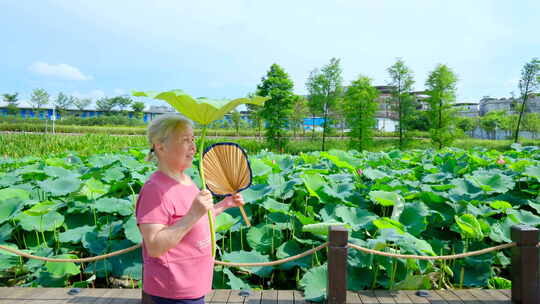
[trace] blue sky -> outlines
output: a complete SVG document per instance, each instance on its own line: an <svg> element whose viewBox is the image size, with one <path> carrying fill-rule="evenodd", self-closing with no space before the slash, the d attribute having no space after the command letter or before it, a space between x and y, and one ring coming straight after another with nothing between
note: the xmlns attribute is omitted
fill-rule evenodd
<svg viewBox="0 0 540 304"><path fill-rule="evenodd" d="M322 67L333 57L341 58L345 85L361 74L371 77L375 85L383 85L390 81L386 70L400 56L415 74L415 90L422 90L428 74L439 63L445 63L458 74L458 101L477 101L483 96L504 97L518 91L517 84L523 64L540 55L540 1L315 1L181 1L177 0L143 1L18 1L0 0L0 34L2 38L0 62L0 93L19 92L22 99L28 99L33 88L44 88L54 96L60 91L81 97L95 98L128 93L132 90L166 90L179 88L194 96L221 98L241 97L253 91L272 63L280 64L295 82L294 92L306 94L305 82L311 70Z"/></svg>

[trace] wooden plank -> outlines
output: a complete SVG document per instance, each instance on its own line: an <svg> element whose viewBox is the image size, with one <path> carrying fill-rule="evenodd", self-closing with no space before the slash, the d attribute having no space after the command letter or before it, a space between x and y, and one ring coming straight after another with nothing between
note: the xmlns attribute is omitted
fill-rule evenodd
<svg viewBox="0 0 540 304"><path fill-rule="evenodd" d="M372 290L362 290L364 291L359 291L358 294L361 300L364 304L379 304L377 297Z"/></svg>
<svg viewBox="0 0 540 304"><path fill-rule="evenodd" d="M489 294L487 294L480 289L469 289L470 293L475 297L482 303L494 304L497 303Z"/></svg>
<svg viewBox="0 0 540 304"><path fill-rule="evenodd" d="M244 303L245 304L260 304L261 302L262 292L258 290L254 290L250 291L250 296L245 298Z"/></svg>
<svg viewBox="0 0 540 304"><path fill-rule="evenodd" d="M481 290L488 294L494 299L498 300L499 301L503 301L510 300L510 298L506 295L497 290L493 289L483 289Z"/></svg>
<svg viewBox="0 0 540 304"><path fill-rule="evenodd" d="M127 288L125 289L130 291L127 295L128 298L131 299L138 299L140 300L142 296L142 290L139 288Z"/></svg>
<svg viewBox="0 0 540 304"><path fill-rule="evenodd" d="M460 289L462 290L430 290L428 298L416 296L416 291L399 291L369 290L357 292L347 291L347 304L384 304L388 303L409 304L427 304L431 303L442 304L478 304L482 303L497 304L510 304L510 290ZM140 303L141 289L116 289L82 288L80 293L75 295L66 294L71 288L41 288L19 287L0 287L0 304L25 303L38 304L42 303L53 304L59 303L80 304L117 304L121 303L133 304ZM241 297L238 290L214 290L205 296L205 303L220 304L307 304L301 291L282 290L252 291L250 297Z"/></svg>
<svg viewBox="0 0 540 304"><path fill-rule="evenodd" d="M489 300L490 298L491 303L503 304L504 303L510 303L510 299L504 295L499 292L495 290L493 290L479 289L479 291L483 293Z"/></svg>
<svg viewBox="0 0 540 304"><path fill-rule="evenodd" d="M15 299L24 298L24 294L28 292L28 288L18 287L4 287L0 288L0 304L9 304L13 303L13 299Z"/></svg>
<svg viewBox="0 0 540 304"><path fill-rule="evenodd" d="M466 289L458 289L456 290L449 290L453 293L466 304L481 304L481 300L480 302L474 295L470 293L470 290Z"/></svg>
<svg viewBox="0 0 540 304"><path fill-rule="evenodd" d="M262 291L261 304L278 304L278 294L277 290L264 290Z"/></svg>
<svg viewBox="0 0 540 304"><path fill-rule="evenodd" d="M455 294L450 290L436 290L430 292L435 292L443 299L447 302L449 303L456 304L463 304L463 301Z"/></svg>
<svg viewBox="0 0 540 304"><path fill-rule="evenodd" d="M220 289L217 290L216 289L211 303L213 303L226 304L228 301L230 293L230 290Z"/></svg>
<svg viewBox="0 0 540 304"><path fill-rule="evenodd" d="M114 289L89 288L87 289L83 289L79 294L75 295L77 302L75 303L82 303L86 304L89 303L93 303L106 304L111 302L114 295Z"/></svg>
<svg viewBox="0 0 540 304"><path fill-rule="evenodd" d="M134 295L137 290L138 289L125 288L121 288L123 289L115 289L116 291L112 296L113 300L109 303L114 304L131 304L140 303L141 299L140 293L138 299L134 298Z"/></svg>
<svg viewBox="0 0 540 304"><path fill-rule="evenodd" d="M429 294L428 298L430 303L437 304L452 304L454 303L450 303L443 299L436 291L437 290L429 290Z"/></svg>
<svg viewBox="0 0 540 304"><path fill-rule="evenodd" d="M24 288L22 289L23 293L19 294L16 299L18 304L19 303L24 303L24 302L28 303L33 300L37 299L44 292L39 288ZM15 303L13 302L7 302L10 303Z"/></svg>
<svg viewBox="0 0 540 304"><path fill-rule="evenodd" d="M211 303L212 301L213 295L214 297L215 290L211 290L208 294L205 295L205 303Z"/></svg>
<svg viewBox="0 0 540 304"><path fill-rule="evenodd" d="M296 291L293 291L294 299L294 303L297 304L306 304L306 301L302 292L298 291L294 290Z"/></svg>
<svg viewBox="0 0 540 304"><path fill-rule="evenodd" d="M362 302L359 296L356 292L348 291L347 290L346 297L346 303L349 304L362 304Z"/></svg>
<svg viewBox="0 0 540 304"><path fill-rule="evenodd" d="M244 302L245 297L240 296L240 290L231 290L230 293L228 301L228 303L232 303L236 304L240 303L241 304Z"/></svg>
<svg viewBox="0 0 540 304"><path fill-rule="evenodd" d="M407 295L412 302L412 303L419 304L429 304L430 302L428 297L421 297L417 295L416 294L417 291L415 290L405 290L404 289L403 294Z"/></svg>
<svg viewBox="0 0 540 304"><path fill-rule="evenodd" d="M278 290L278 303L281 304L294 304L294 294L292 290Z"/></svg>
<svg viewBox="0 0 540 304"><path fill-rule="evenodd" d="M41 288L39 289L45 290L42 297L40 297L40 299L36 301L32 301L33 304L50 303L67 303L70 301L74 302L73 301L73 295L69 295L68 292L71 288ZM83 290L82 288L81 291Z"/></svg>
<svg viewBox="0 0 540 304"><path fill-rule="evenodd" d="M412 304L415 302L412 302L408 295L402 290L397 291L393 292L393 295L396 303L399 304Z"/></svg>
<svg viewBox="0 0 540 304"><path fill-rule="evenodd" d="M396 303L394 299L394 297L391 291L385 290L374 290L374 294L377 298L380 304L394 304Z"/></svg>
<svg viewBox="0 0 540 304"><path fill-rule="evenodd" d="M504 295L507 297L505 298L511 299L511 290L509 289L498 289L500 290L496 290L498 291Z"/></svg>
<svg viewBox="0 0 540 304"><path fill-rule="evenodd" d="M55 288L31 288L28 293L24 294L24 299L22 303L50 303L52 302L48 299L50 298L54 298L55 294L59 294L58 290Z"/></svg>

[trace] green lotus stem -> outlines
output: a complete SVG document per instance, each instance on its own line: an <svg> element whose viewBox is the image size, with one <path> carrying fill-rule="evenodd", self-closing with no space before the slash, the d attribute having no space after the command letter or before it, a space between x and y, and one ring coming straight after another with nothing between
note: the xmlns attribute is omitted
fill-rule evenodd
<svg viewBox="0 0 540 304"><path fill-rule="evenodd" d="M204 173L203 160L204 145L205 137L208 125L203 125L202 129L199 156L199 168L202 186L201 186L204 191L206 188ZM216 247L215 240L215 232L213 218L213 214L212 209L207 210L208 214L210 229L211 239L212 257L215 257L215 251Z"/></svg>

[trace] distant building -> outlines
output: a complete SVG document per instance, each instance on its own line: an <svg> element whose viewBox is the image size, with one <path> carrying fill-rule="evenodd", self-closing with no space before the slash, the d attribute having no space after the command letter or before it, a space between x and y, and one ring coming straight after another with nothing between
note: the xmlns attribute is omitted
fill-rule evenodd
<svg viewBox="0 0 540 304"><path fill-rule="evenodd" d="M457 102L452 105L453 107L457 109L457 114L458 116L471 117L478 117L479 115L479 103L477 102L472 101L470 102Z"/></svg>
<svg viewBox="0 0 540 304"><path fill-rule="evenodd" d="M486 96L480 100L479 111L480 115L483 116L492 111L496 111L505 110L509 114L518 114L519 105L521 104L521 99L505 98L499 98L499 99ZM540 113L540 96L533 96L528 99L526 108L524 112L531 113Z"/></svg>
<svg viewBox="0 0 540 304"><path fill-rule="evenodd" d="M399 120L398 113L392 109L392 104L393 100L392 93L395 87L389 85L375 86L375 88L378 89L380 94L377 100L379 103L379 108L376 113L376 118L377 122L376 127L378 130L386 132L393 132L397 131ZM428 108L428 104L425 100L429 97L425 91L414 91L410 93L414 96L417 110L425 110Z"/></svg>
<svg viewBox="0 0 540 304"><path fill-rule="evenodd" d="M54 111L52 106L47 106L41 107L39 110L35 109L25 101L18 101L17 104L18 113L16 115L22 118L32 118L47 119L51 120L53 116L53 111L56 120L60 120L62 117L61 112ZM90 106L82 110L71 108L62 110L63 112L67 112L69 116L72 116L84 118L91 118L106 115L105 111L99 111L93 107ZM175 112L174 108L167 106L150 106L148 109L143 111L143 118L144 122L148 122L158 115L165 113ZM8 116L8 102L0 102L0 116ZM126 110L127 116L131 119L135 117L135 112ZM121 112L117 110L112 110L108 112L114 114Z"/></svg>
<svg viewBox="0 0 540 304"><path fill-rule="evenodd" d="M377 130L385 132L396 132L398 125L398 114L392 108L392 93L393 87L388 85L382 85L380 86L373 86L378 90L380 94L376 101L379 105L378 109L375 114L376 123L374 126ZM322 130L324 122L324 118L320 117L306 117L303 124L305 129L310 129ZM427 96L424 91L416 91L411 93L415 98L418 110L424 110L428 107L426 102ZM337 116L333 113L330 113L330 116ZM345 92L348 87L344 87Z"/></svg>
<svg viewBox="0 0 540 304"><path fill-rule="evenodd" d="M503 110L513 114L514 110L515 103L514 103L512 98L498 98L484 97L480 100L479 107L479 112L480 116L485 116L489 112L494 111L498 111Z"/></svg>

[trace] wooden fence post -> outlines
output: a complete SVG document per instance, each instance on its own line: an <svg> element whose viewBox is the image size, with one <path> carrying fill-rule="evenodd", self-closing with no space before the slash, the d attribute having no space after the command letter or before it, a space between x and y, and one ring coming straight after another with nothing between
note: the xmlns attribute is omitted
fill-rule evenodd
<svg viewBox="0 0 540 304"><path fill-rule="evenodd" d="M329 227L328 269L327 288L327 304L346 304L347 279L347 260L348 250L347 246L348 240L348 230L342 226L333 226L335 225Z"/></svg>
<svg viewBox="0 0 540 304"><path fill-rule="evenodd" d="M527 304L540 303L540 260L539 249L537 245L539 241L539 229L522 225L516 225L511 227L511 235L512 241L517 243L517 246L512 248L512 255L511 274L512 284L511 297L512 303L521 304Z"/></svg>

